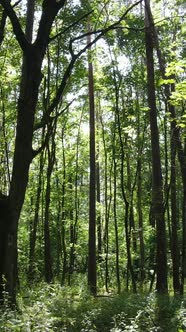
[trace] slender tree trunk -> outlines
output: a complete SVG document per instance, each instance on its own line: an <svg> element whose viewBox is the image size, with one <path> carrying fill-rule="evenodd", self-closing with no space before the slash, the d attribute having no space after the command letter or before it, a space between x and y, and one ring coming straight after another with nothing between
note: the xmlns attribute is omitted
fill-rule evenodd
<svg viewBox="0 0 186 332"><path fill-rule="evenodd" d="M129 153L126 153L127 171L127 182L128 192L130 193L130 197L129 218L129 235L132 241L131 240L132 245L132 249L134 250L135 253L137 250L137 246L135 228L134 214L133 197L133 193L131 179L130 159L130 157ZM126 138L126 147L128 143Z"/></svg>
<svg viewBox="0 0 186 332"><path fill-rule="evenodd" d="M173 284L174 292L179 294L181 285L180 284L180 270L179 272L180 266L179 248L178 241L178 235L177 204L177 199L176 172L176 144L174 132L176 130L176 126L175 121L172 121L171 124L171 212L172 226L171 247L172 258L173 268Z"/></svg>
<svg viewBox="0 0 186 332"><path fill-rule="evenodd" d="M172 229L172 233L169 232L171 236L170 240L171 244L171 249L173 265L173 285L175 293L179 292L181 287L180 283L179 270L180 263L179 255L178 232L177 208L176 185L176 150L178 147L180 140L179 134L179 130L177 126L176 121L175 107L169 102L171 92L169 86L166 84L164 88L167 101L168 105L168 111L171 116L171 175L171 209ZM165 59L159 46L158 34L156 28L154 24L153 18L150 7L150 3L146 8L150 24L153 28L153 36L159 62L159 66L161 71L162 76L165 80L166 76L165 73L166 69L165 64ZM171 89L174 90L174 86L172 83ZM184 179L183 182L184 184Z"/></svg>
<svg viewBox="0 0 186 332"><path fill-rule="evenodd" d="M140 134L141 130L140 112L138 111L138 131L137 129L138 135L138 140L137 138L138 144L138 151L137 172L137 204L138 216L139 236L139 240L140 260L140 280L142 284L145 278L145 251L144 242L143 221L142 200L142 152L144 137L142 142ZM136 110L140 110L139 109L139 106L138 93L137 94L137 99Z"/></svg>
<svg viewBox="0 0 186 332"><path fill-rule="evenodd" d="M50 222L50 202L51 190L51 186L50 181L51 183L51 177L55 160L55 141L54 143L55 137L55 130L53 131L51 142L51 148L49 143L47 149L48 160L47 173L46 179L47 183L46 184L45 203L45 207L44 228L44 245L45 251L44 249L45 255L44 254L45 261L45 278L46 282L51 282L53 277L52 268L51 246L50 231L49 220Z"/></svg>
<svg viewBox="0 0 186 332"><path fill-rule="evenodd" d="M57 254L56 263L56 274L58 278L60 275L61 267L62 255L62 251L61 234L61 200L59 196L58 200L57 211L56 229L56 231L57 247L57 251L56 256ZM60 192L59 181L58 176L57 179L57 192ZM56 166L57 168L57 164L56 162Z"/></svg>
<svg viewBox="0 0 186 332"><path fill-rule="evenodd" d="M64 130L63 128L62 135L62 144L63 162L63 173L62 192L62 207L61 205L62 214L61 237L62 245L63 257L63 261L62 274L61 283L62 287L65 283L65 279L67 270L67 258L66 239L66 230L65 226L66 216L65 202L66 188L66 160L65 156L64 137Z"/></svg>
<svg viewBox="0 0 186 332"><path fill-rule="evenodd" d="M108 287L109 281L109 271L108 264L109 244L109 227L110 211L112 198L111 189L111 184L112 164L110 168L110 172L108 175L108 165L107 148L106 143L105 130L103 120L100 116L100 120L102 128L102 134L104 153L104 188L105 196L104 194L105 212L105 216L103 240L103 244L105 257L105 286L107 293L109 290L109 285ZM109 194L108 184L109 178L110 180L110 184L109 189L110 187L110 192Z"/></svg>
<svg viewBox="0 0 186 332"><path fill-rule="evenodd" d="M181 276L181 294L185 293L184 292L184 286L186 274L186 155L184 150L180 141L177 141L178 156L181 168L182 181L183 185L183 194L182 213L182 256L181 269L182 267Z"/></svg>
<svg viewBox="0 0 186 332"><path fill-rule="evenodd" d="M116 257L116 275L117 285L118 295L121 291L120 273L119 260L119 241L118 230L117 211L117 165L115 155L115 142L114 143L113 152L113 156L114 170L113 168L114 174L114 190L113 205L114 221L115 235Z"/></svg>
<svg viewBox="0 0 186 332"><path fill-rule="evenodd" d="M151 137L152 161L152 201L153 209L152 211L155 219L156 225L156 235L157 247L156 262L157 268L156 266L157 279L156 288L159 293L166 293L168 289L167 282L167 264L166 241L166 231L164 214L163 193L162 175L160 155L159 136L157 121L156 99L155 94L154 71L153 44L153 35L151 30L149 27L148 13L146 8L145 12L146 18L146 29L145 36L146 50L147 72L147 84L148 100L150 121ZM149 6L148 0L145 1L145 7Z"/></svg>
<svg viewBox="0 0 186 332"><path fill-rule="evenodd" d="M96 176L95 145L95 110L94 95L93 72L93 66L90 57L88 61L89 85L89 108L90 114L89 112L90 134L90 178L89 201L89 233L88 256L88 283L90 290L93 295L96 295L97 290L96 261ZM91 42L91 38L89 34L87 42L88 44ZM88 27L88 31L90 31L90 24ZM89 56L91 55L89 52Z"/></svg>
<svg viewBox="0 0 186 332"><path fill-rule="evenodd" d="M101 199L100 194L101 196L100 189L100 172L99 153L99 141L97 142L96 161L96 190L97 188L96 196L96 200L98 205L97 220L97 237L98 257L98 261L101 262L102 260L101 253L102 255L102 233L101 218L100 205ZM98 95L98 100L99 104L98 106L98 110L96 113L96 123L97 131L99 131L99 114L98 114L100 111L100 99Z"/></svg>
<svg viewBox="0 0 186 332"><path fill-rule="evenodd" d="M70 265L69 284L70 282L70 277L72 274L74 270L75 260L75 246L77 243L77 228L78 224L79 208L78 188L78 183L79 159L79 155L80 135L81 126L82 120L83 112L82 110L81 114L78 131L77 137L76 150L76 161L75 180L75 184L74 189L75 187L74 196L74 201L75 213L75 217L72 216L74 220L74 222L71 226L71 237L72 241L71 241L70 260ZM73 215L73 210L72 213Z"/></svg>
<svg viewBox="0 0 186 332"><path fill-rule="evenodd" d="M40 156L39 165L39 173L37 190L36 197L35 210L34 215L34 219L31 224L30 227L30 245L29 260L28 277L31 282L34 278L35 271L34 270L35 252L35 248L37 235L37 230L39 219L40 202L42 186L43 168L43 151Z"/></svg>
<svg viewBox="0 0 186 332"><path fill-rule="evenodd" d="M69 229L70 239L70 251L68 275L68 283L70 287L71 279L71 275L73 274L74 264L74 259L75 255L74 250L75 244L74 219L74 215L73 210L74 212L73 199L73 195L72 197L73 189L72 182L72 178L70 175L69 184L69 190L71 194L71 200L69 210L69 215L70 225Z"/></svg>
<svg viewBox="0 0 186 332"><path fill-rule="evenodd" d="M126 240L127 258L127 269L130 273L131 277L132 285L133 292L136 293L137 289L136 288L136 284L131 255L131 244L129 224L129 213L130 205L127 199L126 194L125 188L124 173L124 156L125 158L124 149L124 144L122 135L122 131L120 115L119 108L119 90L116 79L116 75L114 80L115 88L115 107L117 126L118 133L119 137L120 149L120 158L121 162L120 169L120 174L121 188L122 196L125 208L124 224ZM114 70L114 74L115 76L115 72Z"/></svg>

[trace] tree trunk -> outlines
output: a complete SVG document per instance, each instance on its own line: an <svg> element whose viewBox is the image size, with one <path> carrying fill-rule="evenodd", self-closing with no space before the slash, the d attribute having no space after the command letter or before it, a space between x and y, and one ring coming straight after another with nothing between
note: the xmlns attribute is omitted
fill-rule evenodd
<svg viewBox="0 0 186 332"><path fill-rule="evenodd" d="M47 183L46 184L45 202L45 206L44 227L44 252L45 272L45 281L49 283L50 282L51 282L53 277L52 268L51 246L50 231L49 220L50 222L50 202L51 190L51 186L50 181L51 183L51 177L55 160L55 142L54 144L55 136L55 130L52 135L52 139L51 146L50 148L50 143L48 143L47 150L48 159L47 174L46 179Z"/></svg>
<svg viewBox="0 0 186 332"><path fill-rule="evenodd" d="M118 230L117 211L117 165L115 157L115 143L114 141L113 154L114 172L114 193L113 204L114 222L115 234L115 238L116 254L115 252L116 258L116 275L117 285L118 295L121 291L120 273L119 260L119 243Z"/></svg>
<svg viewBox="0 0 186 332"><path fill-rule="evenodd" d="M62 271L61 284L62 286L65 284L65 280L67 269L67 257L66 240L65 235L66 237L66 230L65 226L66 216L65 202L66 190L66 160L65 156L64 137L64 130L63 128L62 135L62 144L63 162L63 173L62 192L62 207L61 205L62 214L61 237L62 248L63 254L63 264Z"/></svg>
<svg viewBox="0 0 186 332"><path fill-rule="evenodd" d="M95 289L97 288L96 283L97 283L96 279L96 173L95 150L95 109L94 96L93 73L93 68L91 59L89 58L88 64L89 82L89 108L90 114L89 112L90 134L90 178L89 201L89 233L88 256L88 283L90 290L93 295L96 295L97 290ZM88 38L87 43L90 44L91 40L89 34ZM90 24L88 29L90 32Z"/></svg>
<svg viewBox="0 0 186 332"><path fill-rule="evenodd" d="M109 225L110 213L112 197L111 190L111 184L112 164L110 169L110 173L108 175L108 160L106 143L105 130L103 120L101 116L100 115L100 120L102 128L102 138L103 142L104 158L104 201L105 208L104 219L104 228L103 241L103 245L105 257L105 286L107 293L109 290L109 286L108 288L109 280L108 257L109 251ZM108 180L110 180L110 186L109 184L110 192L109 194L108 187Z"/></svg>
<svg viewBox="0 0 186 332"><path fill-rule="evenodd" d="M101 196L100 189L100 172L99 153L99 141L97 142L96 161L96 200L98 205L97 220L97 237L98 257L98 261L101 262L102 260L101 253L102 255L102 231L101 218L100 205L101 199L100 194ZM100 112L100 98L98 95L98 101L99 103L98 110L96 113L96 120L97 132L99 129L99 116L98 112Z"/></svg>
<svg viewBox="0 0 186 332"><path fill-rule="evenodd" d="M156 263L156 267L157 279L156 288L159 293L167 293L167 265L166 242L166 231L164 214L163 193L162 176L160 155L159 136L157 121L156 99L155 94L154 71L153 44L153 36L152 31L149 27L148 13L147 9L145 10L146 22L145 40L146 48L147 74L147 86L148 98L149 112L150 122L151 138L152 160L152 212L154 216L156 224L156 240L157 244ZM146 7L150 6L148 0L146 0L145 5Z"/></svg>
<svg viewBox="0 0 186 332"><path fill-rule="evenodd" d="M116 112L115 118L116 120L119 139L120 149L120 178L122 198L124 203L125 212L124 219L124 226L126 239L127 261L127 269L129 272L131 276L132 286L133 292L136 293L136 284L131 255L131 244L129 224L130 205L127 199L125 187L124 174L124 156L125 158L124 144L122 134L122 129L120 116L119 107L119 88L117 83L115 71L114 72L115 103L115 114ZM128 284L128 277L127 279L127 286Z"/></svg>
<svg viewBox="0 0 186 332"><path fill-rule="evenodd" d="M145 278L145 255L144 238L143 221L142 200L142 153L144 138L144 134L143 136L143 141L140 134L141 130L141 125L139 107L138 92L137 94L137 98L136 111L138 111L138 127L137 131L138 139L137 137L138 147L138 151L137 172L137 200L138 220L139 232L139 236L140 266L140 280L142 284Z"/></svg>
<svg viewBox="0 0 186 332"><path fill-rule="evenodd" d="M25 196L28 180L29 168L34 156L32 146L32 142L34 127L34 120L36 107L38 99L38 93L41 80L42 79L41 68L46 49L49 39L50 30L54 20L59 10L65 4L62 2L54 6L52 2L48 1L45 1L36 39L36 41L32 45L29 40L30 37L24 35L16 15L13 14L13 10L9 2L1 0L0 2L5 10L10 19L13 26L14 33L23 51L23 59L22 74L20 88L20 92L17 109L17 121L15 145L12 174L7 211L8 225L6 229L6 238L8 239L3 249L4 255L0 257L0 266L2 266L2 273L5 277L6 281L6 289L8 292L12 301L15 301L16 289L17 257L17 235L18 223ZM2 298L3 294L0 294L0 298Z"/></svg>
<svg viewBox="0 0 186 332"><path fill-rule="evenodd" d="M180 144L179 129L177 126L176 121L175 106L171 105L170 100L171 90L174 91L174 85L172 84L170 90L169 85L165 84L164 89L168 105L167 109L170 114L171 118L171 210L172 228L172 232L170 240L171 244L171 249L173 265L173 285L175 293L178 293L181 287L180 282L179 272L180 262L179 255L178 232L177 207L176 190L176 150ZM156 29L151 11L150 4L148 4L147 8L148 17L153 30L153 34L155 46L156 47L159 65L163 79L166 79L166 72L165 59L159 46L158 34ZM184 186L184 179L183 184Z"/></svg>
<svg viewBox="0 0 186 332"><path fill-rule="evenodd" d="M42 186L43 168L43 151L40 156L39 165L39 176L37 188L36 199L34 217L34 219L31 223L30 228L30 245L29 260L28 279L31 281L33 281L35 272L34 269L35 249L36 240L37 236L37 229L39 220L39 216L40 202Z"/></svg>

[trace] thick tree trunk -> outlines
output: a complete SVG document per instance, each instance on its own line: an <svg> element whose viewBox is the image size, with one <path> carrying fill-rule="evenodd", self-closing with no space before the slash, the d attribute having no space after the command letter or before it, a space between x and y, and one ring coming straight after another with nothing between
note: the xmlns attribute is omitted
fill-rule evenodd
<svg viewBox="0 0 186 332"><path fill-rule="evenodd" d="M17 237L18 223L25 196L28 180L29 168L33 158L32 142L34 126L34 119L36 107L38 99L38 93L41 80L42 79L41 68L48 41L48 37L55 17L60 9L60 5L56 4L55 6L49 1L45 1L36 40L34 44L30 44L26 37L22 31L18 21L13 14L9 3L2 0L1 3L10 17L16 37L24 53L23 60L22 75L20 87L20 93L17 110L17 121L15 145L12 175L9 195L6 216L7 221L8 219L8 227L2 227L6 241L2 249L3 254L0 257L1 274L5 276L6 282L6 288L12 301L15 301L16 289L17 259ZM0 299L4 298L1 292ZM4 220L2 224L6 224Z"/></svg>
<svg viewBox="0 0 186 332"><path fill-rule="evenodd" d="M9 206L9 201L8 197L5 196L0 193L0 292L1 298L0 296L0 301L3 302L3 293L6 282L5 277L7 280L7 275L5 274L6 270L6 263L7 265L6 258L6 254L8 243L8 235L10 232L9 226L10 220L10 214L9 216L10 211Z"/></svg>
<svg viewBox="0 0 186 332"><path fill-rule="evenodd" d="M22 87L18 104L18 113L17 130L14 155L12 179L11 182L9 200L9 209L10 216L8 234L7 233L8 242L6 248L4 272L7 283L7 289L13 301L15 300L16 273L17 269L17 235L18 221L24 200L28 179L29 167L31 163L33 155L32 148L33 124L34 122L34 113L37 101L38 93L38 87L41 76L40 70L36 70L34 60L28 59L30 60L25 61L25 70L28 74L24 76L24 83ZM35 70L37 74L33 74Z"/></svg>

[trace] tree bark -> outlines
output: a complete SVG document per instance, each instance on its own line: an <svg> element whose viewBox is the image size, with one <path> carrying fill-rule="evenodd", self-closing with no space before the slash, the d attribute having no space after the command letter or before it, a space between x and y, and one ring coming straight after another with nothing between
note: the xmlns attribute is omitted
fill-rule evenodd
<svg viewBox="0 0 186 332"><path fill-rule="evenodd" d="M43 151L40 156L39 165L39 173L38 177L39 177L38 181L36 197L35 210L34 215L34 219L31 223L30 228L30 245L29 260L28 279L31 281L35 280L34 279L35 271L34 266L35 252L35 248L37 236L37 231L39 220L40 201L41 195L42 186L43 168Z"/></svg>
<svg viewBox="0 0 186 332"><path fill-rule="evenodd" d="M149 113L151 136L152 162L152 212L154 216L156 225L156 243L157 247L156 260L156 271L157 277L156 288L159 293L167 293L168 288L167 283L167 264L166 241L166 231L164 214L163 193L162 173L160 156L159 135L157 120L156 98L155 94L154 71L153 43L153 35L152 31L149 27L148 12L146 8L145 11L146 26L145 37L146 52L147 70L147 89L148 97ZM145 8L149 6L149 1L147 0L145 2Z"/></svg>
<svg viewBox="0 0 186 332"><path fill-rule="evenodd" d="M33 158L32 139L33 137L35 112L38 99L38 92L42 77L41 68L47 45L52 24L60 8L63 6L61 2L55 5L50 1L45 0L43 4L43 10L38 30L38 33L34 44L30 44L22 30L17 17L12 7L8 2L1 0L0 2L10 19L13 26L14 33L23 51L23 63L19 97L17 109L17 121L15 145L12 175L7 209L6 218L8 218L8 225L6 228L6 236L7 240L2 251L4 254L0 256L0 258L2 269L1 273L5 276L6 282L6 289L12 301L15 302L16 292L17 257L17 237L18 223L25 196L28 180L29 168ZM3 298L3 294L0 294L0 298Z"/></svg>
<svg viewBox="0 0 186 332"><path fill-rule="evenodd" d="M120 273L119 258L119 241L118 230L117 211L117 164L115 156L115 151L116 145L115 147L115 142L112 143L114 144L113 151L113 156L114 170L113 168L114 174L114 190L113 205L114 219L115 237L115 241L116 251L115 255L116 259L116 271L117 289L119 295L121 291Z"/></svg>
<svg viewBox="0 0 186 332"><path fill-rule="evenodd" d="M90 138L90 172L89 207L89 233L88 256L88 283L90 290L93 295L96 295L97 290L96 262L96 176L95 145L95 110L94 95L93 72L93 66L90 57L88 61L89 85L89 108ZM92 43L89 34L87 41L88 44ZM90 31L90 24L87 29Z"/></svg>
<svg viewBox="0 0 186 332"><path fill-rule="evenodd" d="M178 150L180 145L179 128L177 127L176 120L175 108L170 102L171 90L174 91L174 84L172 84L170 88L166 83L164 87L165 94L167 101L168 106L167 107L168 112L170 112L171 120L171 134L170 132L171 140L171 209L172 231L170 240L171 244L171 250L173 266L173 282L174 292L177 293L181 290L180 280L180 274L179 270L180 264L179 252L178 235L178 227L177 212L176 177L176 150ZM161 49L159 45L158 34L156 29L151 11L150 5L149 3L146 7L149 20L153 30L152 30L154 42L156 48L159 64L160 69L163 79L166 79L166 74L165 59L162 53ZM183 186L185 181L183 179ZM179 163L182 163L181 159Z"/></svg>

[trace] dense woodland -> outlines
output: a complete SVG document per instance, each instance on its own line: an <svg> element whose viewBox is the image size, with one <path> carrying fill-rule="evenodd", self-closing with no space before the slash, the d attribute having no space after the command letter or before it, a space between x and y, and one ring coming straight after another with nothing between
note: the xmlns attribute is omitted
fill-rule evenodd
<svg viewBox="0 0 186 332"><path fill-rule="evenodd" d="M184 301L186 270L186 110L186 2L182 0L144 0L134 1L106 0L102 1L34 0L21 1L0 0L0 260L0 297L2 314L0 331L181 331L186 331L186 312ZM17 318L18 314L13 304L27 312L27 317ZM34 310L43 315L38 320L41 324L34 322ZM49 313L50 309L57 320L52 321ZM108 316L104 319L99 312L107 312ZM175 322L170 324L171 319L176 311ZM82 324L76 319L83 314ZM113 324L106 326L112 315ZM65 310L57 313L57 306ZM146 306L146 313L138 310ZM168 323L165 318L169 310ZM53 308L47 309L49 303Z"/></svg>

